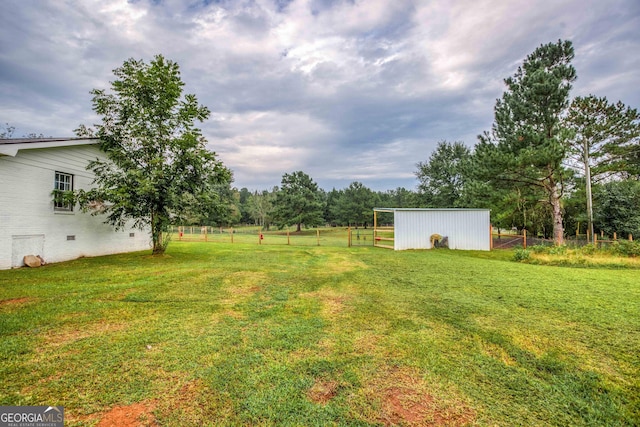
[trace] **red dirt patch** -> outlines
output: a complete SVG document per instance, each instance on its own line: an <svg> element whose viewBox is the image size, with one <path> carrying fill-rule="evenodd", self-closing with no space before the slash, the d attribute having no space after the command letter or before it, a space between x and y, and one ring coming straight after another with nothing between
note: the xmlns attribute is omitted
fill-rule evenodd
<svg viewBox="0 0 640 427"><path fill-rule="evenodd" d="M323 381L317 380L314 384L309 390L307 394L308 398L313 402L319 404L326 404L337 395L338 388L339 384L334 381Z"/></svg>
<svg viewBox="0 0 640 427"><path fill-rule="evenodd" d="M152 413L151 413L155 406L153 403L147 402L141 402L126 406L117 406L113 408L108 412L103 415L96 427L156 427L155 418Z"/></svg>
<svg viewBox="0 0 640 427"><path fill-rule="evenodd" d="M404 425L409 426L444 426L457 427L471 425L475 419L475 412L463 402L453 398L438 399L429 392L429 386L419 374L408 368L402 369L391 369L371 385L370 392L374 393L380 403L380 411L376 421L388 426Z"/></svg>

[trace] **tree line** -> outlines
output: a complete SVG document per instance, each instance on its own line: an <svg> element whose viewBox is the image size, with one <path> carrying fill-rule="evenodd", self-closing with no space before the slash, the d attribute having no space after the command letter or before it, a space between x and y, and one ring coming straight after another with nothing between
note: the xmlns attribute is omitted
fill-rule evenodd
<svg viewBox="0 0 640 427"><path fill-rule="evenodd" d="M266 229L296 226L296 231L300 231L304 227L310 227L330 225L335 226L350 226L367 228L373 224L373 207L397 207L404 208L421 206L417 192L400 187L394 190L374 191L358 181L351 182L347 188L327 191L319 187L312 177L302 171L283 174L281 185L270 189L249 191L246 187L240 189L228 187L219 190L219 198L222 203L203 215L202 213L185 218L185 225L212 225L216 226L257 225ZM380 214L380 222L392 223L392 216Z"/></svg>

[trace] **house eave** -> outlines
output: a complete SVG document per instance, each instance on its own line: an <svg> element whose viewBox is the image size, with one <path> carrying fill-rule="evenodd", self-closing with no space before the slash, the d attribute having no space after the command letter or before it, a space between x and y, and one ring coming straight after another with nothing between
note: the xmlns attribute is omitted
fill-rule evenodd
<svg viewBox="0 0 640 427"><path fill-rule="evenodd" d="M94 145L99 143L99 139L95 138L36 138L34 139L8 139L0 140L0 156L8 156L15 157L20 150L34 149L51 148L71 146L90 145Z"/></svg>

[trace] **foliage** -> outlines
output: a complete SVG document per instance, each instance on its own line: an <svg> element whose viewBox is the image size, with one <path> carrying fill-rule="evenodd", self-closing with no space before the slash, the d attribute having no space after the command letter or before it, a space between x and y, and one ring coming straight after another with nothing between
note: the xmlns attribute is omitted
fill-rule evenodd
<svg viewBox="0 0 640 427"><path fill-rule="evenodd" d="M636 181L627 180L625 181L614 181L595 186L594 191L594 223L597 230L601 230L609 236L613 236L614 232L618 233L619 237L626 237L631 234L640 238L640 182Z"/></svg>
<svg viewBox="0 0 640 427"><path fill-rule="evenodd" d="M268 230L273 219L274 203L277 190L275 188L273 192L270 192L264 189L262 192L254 191L249 198L249 213L252 218L254 218L257 225L264 227Z"/></svg>
<svg viewBox="0 0 640 427"><path fill-rule="evenodd" d="M533 188L543 193L552 210L554 237L556 244L563 244L563 224L561 200L568 175L563 164L568 147L561 125L562 116L568 106L568 97L571 86L576 77L575 68L570 64L575 52L570 41L560 41L540 46L528 56L513 76L505 80L507 89L495 105L495 119L491 132L484 132L476 146L473 163L474 178L482 182L487 182L496 188L516 189Z"/></svg>
<svg viewBox="0 0 640 427"><path fill-rule="evenodd" d="M452 143L441 141L428 160L417 164L418 169L415 174L419 181L418 190L421 203L424 207L435 208L442 208L463 207L462 197L467 178L465 173L471 158L471 152L468 147L459 141Z"/></svg>
<svg viewBox="0 0 640 427"><path fill-rule="evenodd" d="M527 261L529 260L531 256L531 252L529 250L521 248L515 248L513 256L513 260L516 261L520 262Z"/></svg>
<svg viewBox="0 0 640 427"><path fill-rule="evenodd" d="M377 205L378 197L374 192L361 183L356 181L351 183L345 190L341 192L336 204L335 210L339 223L346 225L362 225L366 228L368 224L372 224L373 220L373 208Z"/></svg>
<svg viewBox="0 0 640 427"><path fill-rule="evenodd" d="M580 248L580 252L585 255L591 255L595 254L598 250L598 248L595 244L591 243L588 243Z"/></svg>
<svg viewBox="0 0 640 427"><path fill-rule="evenodd" d="M593 95L585 97L576 97L572 102L563 124L569 131L571 148L571 152L580 170L584 171L589 166L592 179L596 182L613 173L620 174L625 178L631 176L640 178L640 163L634 163L633 151L640 149L639 143L640 131L640 116L637 110L626 106L622 102L610 103L605 96L600 98Z"/></svg>
<svg viewBox="0 0 640 427"><path fill-rule="evenodd" d="M61 205L69 205L73 206L77 201L77 196L74 191L68 190L64 190L54 189L51 194L54 202Z"/></svg>
<svg viewBox="0 0 640 427"><path fill-rule="evenodd" d="M211 115L207 107L199 105L196 96L192 94L182 95L184 84L181 79L178 64L159 55L148 64L130 58L114 71L117 80L111 82L111 94L98 88L92 91L93 109L103 120L94 130L81 125L77 132L82 135L95 135L100 139L101 147L108 157L106 161L98 159L90 163L89 167L95 174L96 188L79 194L80 203L85 207L92 201L100 201L105 205L106 222L121 229L130 221L140 229L150 225L154 254L164 253L168 242L165 238L168 225L173 221L180 221L184 213L204 212L220 202L216 193L211 190L214 186L230 182L231 173L205 146L206 142L199 129L194 126L195 121L203 121Z"/></svg>
<svg viewBox="0 0 640 427"><path fill-rule="evenodd" d="M619 240L614 242L609 246L608 250L614 254L632 257L636 257L640 256L640 242L634 241L623 240Z"/></svg>
<svg viewBox="0 0 640 427"><path fill-rule="evenodd" d="M301 171L297 171L290 174L285 173L282 178L281 186L276 195L275 205L276 205L274 213L276 224L281 227L297 224L297 232L301 231L301 225L310 226L320 225L324 222L323 215L324 207L321 198L321 194L317 184L312 179L310 176Z"/></svg>
<svg viewBox="0 0 640 427"><path fill-rule="evenodd" d="M201 224L221 226L230 226L239 223L241 216L237 201L237 193L231 188L230 183L221 183L212 186L209 190L212 194L211 197L218 202L208 205L204 213L196 223Z"/></svg>

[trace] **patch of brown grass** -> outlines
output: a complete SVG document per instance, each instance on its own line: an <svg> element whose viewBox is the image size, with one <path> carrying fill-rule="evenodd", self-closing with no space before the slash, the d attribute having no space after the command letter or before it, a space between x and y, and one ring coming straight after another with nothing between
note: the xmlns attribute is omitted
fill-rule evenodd
<svg viewBox="0 0 640 427"><path fill-rule="evenodd" d="M311 401L317 404L325 405L332 399L336 396L339 388L339 383L335 381L317 380L316 381L313 386L308 390L307 396Z"/></svg>
<svg viewBox="0 0 640 427"><path fill-rule="evenodd" d="M21 297L19 298L15 298L0 300L0 307L12 307L25 305L31 302L35 302L37 300L36 298L28 297Z"/></svg>
<svg viewBox="0 0 640 427"><path fill-rule="evenodd" d="M345 304L352 298L342 293L328 288L324 288L313 292L300 293L300 297L317 299L321 305L321 315L325 318L332 319L341 314L345 307Z"/></svg>
<svg viewBox="0 0 640 427"><path fill-rule="evenodd" d="M459 399L441 396L437 391L432 390L417 370L407 367L383 369L365 385L364 392L367 401L378 405L377 411L368 411L373 418L366 421L381 423L387 426L403 425L412 426L449 426L454 427L471 425L474 421L476 416L475 411Z"/></svg>
<svg viewBox="0 0 640 427"><path fill-rule="evenodd" d="M173 372L159 371L159 377L155 383L157 390L154 395L163 397L156 402L156 414L160 424L165 425L199 425L206 424L206 420L224 421L229 419L233 414L233 402L228 398L213 390L201 379L189 379L185 372Z"/></svg>
<svg viewBox="0 0 640 427"><path fill-rule="evenodd" d="M49 350L53 348L61 347L92 336L106 334L124 330L129 326L125 323L108 323L103 320L101 321L85 325L80 328L75 325L71 327L66 327L58 329L46 334L43 345L40 349L42 351Z"/></svg>

